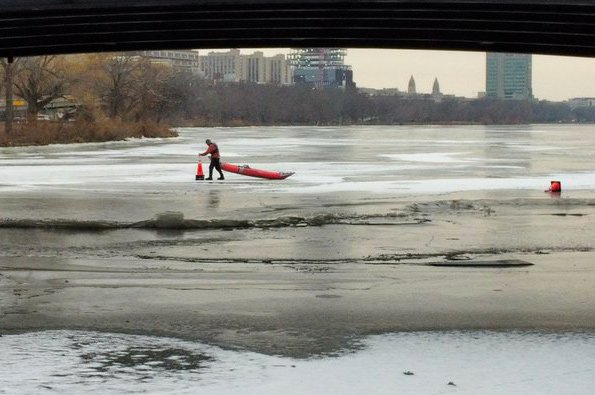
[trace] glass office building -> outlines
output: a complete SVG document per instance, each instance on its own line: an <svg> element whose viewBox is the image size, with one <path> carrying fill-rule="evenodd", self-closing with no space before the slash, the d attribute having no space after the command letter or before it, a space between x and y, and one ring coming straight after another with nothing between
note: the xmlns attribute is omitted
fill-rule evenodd
<svg viewBox="0 0 595 395"><path fill-rule="evenodd" d="M526 100L532 98L532 55L524 54L498 53L487 53L486 60L486 96L491 98L513 100Z"/></svg>

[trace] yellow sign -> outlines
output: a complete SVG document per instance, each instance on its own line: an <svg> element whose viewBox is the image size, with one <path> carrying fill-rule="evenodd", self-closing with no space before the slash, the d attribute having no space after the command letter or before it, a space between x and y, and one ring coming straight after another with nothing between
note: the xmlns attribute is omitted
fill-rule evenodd
<svg viewBox="0 0 595 395"><path fill-rule="evenodd" d="M27 105L26 101L22 100L13 100L13 106L17 107L20 106L25 106Z"/></svg>

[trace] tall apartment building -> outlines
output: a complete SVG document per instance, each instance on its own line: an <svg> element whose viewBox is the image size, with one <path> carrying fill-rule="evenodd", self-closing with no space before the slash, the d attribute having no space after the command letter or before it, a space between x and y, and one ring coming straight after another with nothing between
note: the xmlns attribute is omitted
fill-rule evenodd
<svg viewBox="0 0 595 395"><path fill-rule="evenodd" d="M233 49L227 52L209 52L208 55L200 57L200 67L206 78L208 79L232 82L270 83L284 85L291 84L291 72L288 62L282 54L271 57L264 56L263 52L258 51L247 55L242 55L238 49Z"/></svg>
<svg viewBox="0 0 595 395"><path fill-rule="evenodd" d="M532 55L526 54L496 53L486 53L486 96L492 98L511 100L524 100L532 98Z"/></svg>
<svg viewBox="0 0 595 395"><path fill-rule="evenodd" d="M285 57L285 55L279 54L266 59L267 61L267 69L269 81L272 83L282 85L287 85L292 84L292 74L290 66Z"/></svg>
<svg viewBox="0 0 595 395"><path fill-rule="evenodd" d="M241 57L239 49L233 49L227 52L209 52L208 55L199 57L199 67L207 79L213 80L228 81L232 82L239 81L240 72L243 68L240 61Z"/></svg>
<svg viewBox="0 0 595 395"><path fill-rule="evenodd" d="M289 56L289 62L294 68L293 77L295 84L308 84L317 87L354 87L353 78L353 74L350 66L344 64L344 58L346 54L346 50L342 48L301 48L299 49L292 49L292 53Z"/></svg>
<svg viewBox="0 0 595 395"><path fill-rule="evenodd" d="M182 69L189 69L193 71L198 71L199 67L199 55L198 51L192 50L150 50L148 51L139 51L135 53L136 55L148 58L155 63L161 63L169 65L172 67Z"/></svg>

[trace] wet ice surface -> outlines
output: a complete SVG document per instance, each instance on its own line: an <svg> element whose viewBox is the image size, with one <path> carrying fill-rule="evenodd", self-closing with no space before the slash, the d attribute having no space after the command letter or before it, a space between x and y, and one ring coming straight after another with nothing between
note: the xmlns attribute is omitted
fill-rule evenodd
<svg viewBox="0 0 595 395"><path fill-rule="evenodd" d="M470 250L539 251L546 249L592 249L593 194L595 187L595 127L591 125L528 125L503 127L467 126L257 127L239 128L184 128L176 139L146 139L117 142L0 149L0 256L132 256L194 259L198 255L206 259L290 259L296 256L312 259L339 259L399 253L439 253ZM195 182L196 154L203 150L206 136L220 143L223 160L271 170L296 171L295 175L285 180L262 180L229 173L224 182ZM553 179L562 181L563 194L551 197L543 191ZM537 225L555 214L560 215L551 228ZM179 221L159 221L168 212ZM263 248L252 248L257 241Z"/></svg>
<svg viewBox="0 0 595 395"><path fill-rule="evenodd" d="M588 125L530 125L510 127L456 126L266 127L231 128L180 128L180 137L173 139L140 139L118 142L11 148L0 149L0 218L99 220L131 222L148 220L165 211L182 212L186 219L223 218L266 218L283 215L306 215L323 212L333 212L345 204L367 206L369 212L386 214L386 208L374 209L372 199L434 199L458 194L467 198L547 198L543 192L552 180L562 180L563 197L590 197L589 191L595 189L595 169L593 158L595 143L595 127ZM203 151L206 136L219 142L224 161L271 170L294 171L295 175L285 180L265 180L228 173L225 182L194 182L198 152Z"/></svg>
<svg viewBox="0 0 595 395"><path fill-rule="evenodd" d="M497 332L425 332L401 333L373 336L361 340L356 351L346 351L340 355L320 356L309 359L292 359L241 351L225 350L214 346L168 338L74 331L48 331L0 337L0 394L76 393L137 393L160 394L168 393L235 394L320 394L325 393L348 394L513 394L591 394L595 381L595 336L581 333Z"/></svg>
<svg viewBox="0 0 595 395"><path fill-rule="evenodd" d="M178 139L135 140L110 143L0 149L0 219L6 224L13 219L36 220L30 228L0 228L0 261L17 266L48 268L46 260L54 260L59 269L67 263L113 268L176 265L191 269L200 259L221 264L252 259L267 264L273 260L356 260L410 256L414 261L424 254L446 254L456 250L480 254L493 252L592 251L595 127L588 125L506 127L412 127L408 126L227 128L182 129ZM329 393L352 394L511 394L591 394L594 383L595 341L592 334L563 334L466 332L428 332L377 336L360 340L361 350L340 355L297 360L229 350L173 339L84 332L57 331L0 336L0 393L127 393L306 394ZM225 161L271 170L296 171L295 175L283 181L260 180L228 173L225 182L195 182L196 153L203 150L205 137L218 141ZM185 220L214 221L215 228L170 229L126 228L129 224L154 218L169 210L183 214ZM563 196L551 197L542 191L555 179L562 181ZM89 228L56 229L38 224L75 224L89 220ZM228 220L257 221L250 227L224 227ZM290 217L287 227L268 227L264 221L273 220L281 224ZM318 215L329 216L323 227L316 225ZM537 226L544 217L548 226Z"/></svg>
<svg viewBox="0 0 595 395"><path fill-rule="evenodd" d="M21 190L55 187L74 187L79 190L110 190L165 189L186 192L196 168L196 154L204 149L204 137L211 137L219 143L224 161L272 170L295 171L295 175L283 182L273 182L229 174L226 184L237 191L256 191L306 193L321 193L337 191L363 191L377 193L432 193L492 189L532 189L547 185L550 179L562 179L564 190L595 188L595 170L592 165L595 134L592 126L566 125L495 127L474 126L454 127L371 126L363 127L281 127L223 128L180 128L180 137L176 139L134 140L122 142L0 149L0 164L5 170L0 183L0 191Z"/></svg>

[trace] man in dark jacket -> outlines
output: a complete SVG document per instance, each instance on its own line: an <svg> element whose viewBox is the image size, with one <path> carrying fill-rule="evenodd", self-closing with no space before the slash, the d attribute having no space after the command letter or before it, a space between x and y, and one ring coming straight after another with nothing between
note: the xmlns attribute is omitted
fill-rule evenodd
<svg viewBox="0 0 595 395"><path fill-rule="evenodd" d="M205 156L210 154L209 177L205 180L212 180L213 168L217 169L220 175L219 180L224 180L224 176L221 169L220 164L220 153L217 144L213 142L208 138L205 142L209 148L204 152L199 154L199 156Z"/></svg>

